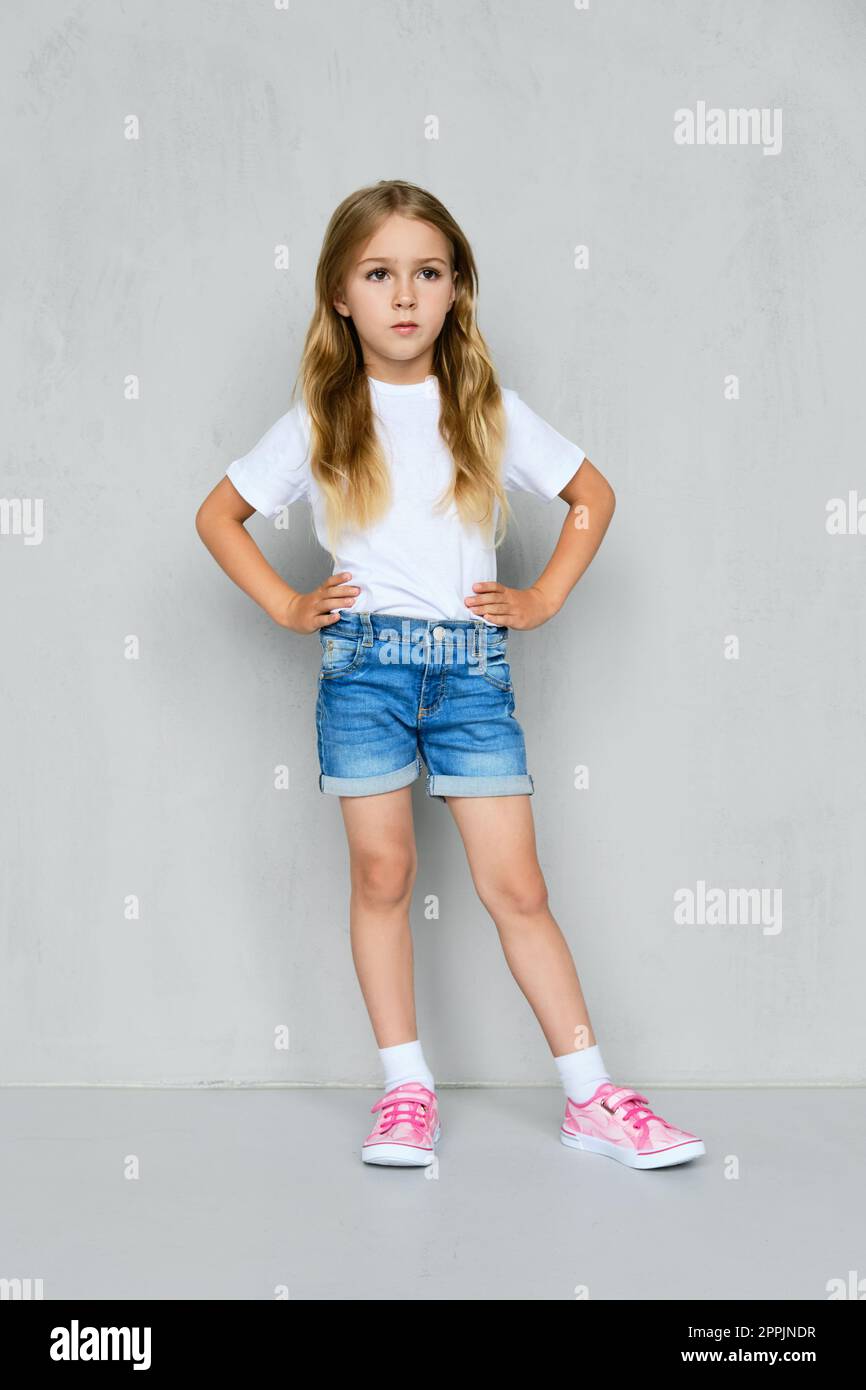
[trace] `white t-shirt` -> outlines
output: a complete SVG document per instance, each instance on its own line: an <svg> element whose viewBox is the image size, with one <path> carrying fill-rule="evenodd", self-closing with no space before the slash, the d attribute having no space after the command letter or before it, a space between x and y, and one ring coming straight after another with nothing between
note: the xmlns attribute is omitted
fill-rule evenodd
<svg viewBox="0 0 866 1390"><path fill-rule="evenodd" d="M367 532L348 527L339 539L334 574L347 571L360 592L350 607L331 611L393 613L415 618L468 619L479 616L463 603L474 583L497 579L496 551L486 544L479 526L463 526L454 502L446 512L434 512L433 505L450 483L454 463L438 428L440 403L438 378L429 375L424 382L406 385L380 382L368 376L376 426L390 468L394 501L387 514ZM309 467L309 417L302 399L264 434L249 453L233 461L225 472L243 498L267 519L303 496L310 502L317 538L327 551L323 496ZM502 389L507 425L502 471L505 490L525 491L549 502L566 486L585 458L584 452L531 410L513 390Z"/></svg>

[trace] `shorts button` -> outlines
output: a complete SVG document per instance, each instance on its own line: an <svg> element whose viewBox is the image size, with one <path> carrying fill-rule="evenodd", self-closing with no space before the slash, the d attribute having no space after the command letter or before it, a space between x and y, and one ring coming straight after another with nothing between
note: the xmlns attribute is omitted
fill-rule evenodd
<svg viewBox="0 0 866 1390"><path fill-rule="evenodd" d="M435 640L441 640L445 635L445 629L441 625L437 625L433 630L432 634Z"/></svg>

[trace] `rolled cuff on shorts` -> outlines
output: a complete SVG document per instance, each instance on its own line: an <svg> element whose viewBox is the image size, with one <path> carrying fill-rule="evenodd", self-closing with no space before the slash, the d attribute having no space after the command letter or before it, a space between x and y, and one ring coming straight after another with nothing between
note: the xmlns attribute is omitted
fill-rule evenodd
<svg viewBox="0 0 866 1390"><path fill-rule="evenodd" d="M534 791L534 784L530 773L484 776L468 776L433 774L427 774L427 795L444 800L446 796L489 796L527 794L532 795Z"/></svg>
<svg viewBox="0 0 866 1390"><path fill-rule="evenodd" d="M319 773L319 787L322 792L345 796L355 796L372 795L394 790L410 784L417 779L421 770L420 759L416 757L414 761L392 772L364 777L335 777Z"/></svg>

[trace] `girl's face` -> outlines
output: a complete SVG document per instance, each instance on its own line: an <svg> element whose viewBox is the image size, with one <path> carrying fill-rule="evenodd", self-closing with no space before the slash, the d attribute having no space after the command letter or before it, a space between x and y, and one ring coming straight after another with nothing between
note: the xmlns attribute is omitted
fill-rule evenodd
<svg viewBox="0 0 866 1390"><path fill-rule="evenodd" d="M421 381L431 370L434 345L456 296L456 274L452 274L450 245L441 231L427 223L392 213L368 240L355 250L347 271L341 297L334 299L336 311L353 320L362 346L365 364L371 376L387 379ZM415 325L402 330L394 326L404 323Z"/></svg>

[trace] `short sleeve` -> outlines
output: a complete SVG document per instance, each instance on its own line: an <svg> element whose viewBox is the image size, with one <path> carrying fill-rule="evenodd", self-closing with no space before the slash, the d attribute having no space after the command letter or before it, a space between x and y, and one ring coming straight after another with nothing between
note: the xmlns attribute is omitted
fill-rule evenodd
<svg viewBox="0 0 866 1390"><path fill-rule="evenodd" d="M560 434L547 422L533 411L514 390L502 389L502 395L506 411L507 427L502 469L503 485L506 490L529 492L548 502L560 493L577 471L586 456L580 447Z"/></svg>
<svg viewBox="0 0 866 1390"><path fill-rule="evenodd" d="M232 461L226 470L226 474L242 497L261 514L270 519L283 507L309 494L309 422L301 400L296 405L273 424L248 453Z"/></svg>

